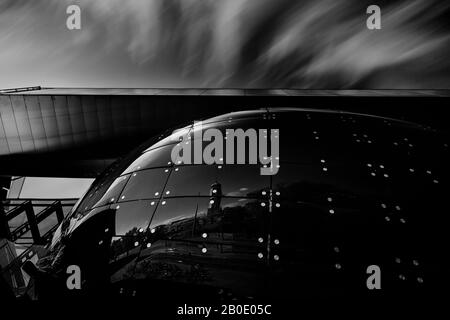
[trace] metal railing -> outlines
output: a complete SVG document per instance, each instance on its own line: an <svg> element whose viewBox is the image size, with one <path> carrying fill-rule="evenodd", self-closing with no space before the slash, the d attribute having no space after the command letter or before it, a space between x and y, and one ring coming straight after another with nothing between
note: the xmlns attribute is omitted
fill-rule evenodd
<svg viewBox="0 0 450 320"><path fill-rule="evenodd" d="M2 266L0 275L4 278L11 288L12 292L18 297L26 290L28 283L28 277L23 273L21 268L26 261L40 258L45 251L44 248L51 240L54 233L64 218L75 204L78 199L8 199L0 202L2 209L1 213L3 220L7 222L6 238L8 241L0 250L0 254L8 254L14 258L6 265ZM17 255L16 250L19 246L23 251ZM39 228L42 224L46 228Z"/></svg>

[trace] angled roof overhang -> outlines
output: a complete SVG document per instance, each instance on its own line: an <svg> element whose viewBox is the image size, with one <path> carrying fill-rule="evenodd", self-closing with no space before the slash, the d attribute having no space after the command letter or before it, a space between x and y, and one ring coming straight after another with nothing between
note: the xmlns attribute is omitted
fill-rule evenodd
<svg viewBox="0 0 450 320"><path fill-rule="evenodd" d="M180 126L189 122L237 110L273 107L296 107L336 109L389 116L411 120L422 120L428 116L426 110L433 110L431 121L444 121L440 114L444 112L442 100L450 96L450 91L442 90L341 90L229 89L174 89L66 88L51 88L32 87L0 90L0 175L56 176L67 177L94 177L115 159L133 148L150 137L170 128ZM396 99L394 104L386 107L386 101ZM415 102L424 101L423 106Z"/></svg>

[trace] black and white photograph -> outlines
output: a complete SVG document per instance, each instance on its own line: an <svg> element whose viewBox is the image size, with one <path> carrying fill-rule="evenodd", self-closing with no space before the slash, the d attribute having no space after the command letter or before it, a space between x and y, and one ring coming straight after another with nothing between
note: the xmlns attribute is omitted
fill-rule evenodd
<svg viewBox="0 0 450 320"><path fill-rule="evenodd" d="M145 311L147 319L300 319L312 301L325 311L332 303L369 306L383 312L392 304L405 309L448 298L450 166L450 1L444 0L0 0L0 319L16 318L21 310L42 309L31 313L64 318L55 308L69 305L77 312L88 312L82 306L101 306L106 313Z"/></svg>

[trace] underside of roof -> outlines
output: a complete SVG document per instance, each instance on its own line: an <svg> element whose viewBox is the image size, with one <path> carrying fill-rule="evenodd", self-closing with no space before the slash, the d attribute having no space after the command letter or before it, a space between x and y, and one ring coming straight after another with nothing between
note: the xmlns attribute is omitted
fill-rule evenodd
<svg viewBox="0 0 450 320"><path fill-rule="evenodd" d="M272 90L258 89L156 89L80 88L51 88L32 87L0 90L0 175L10 176L15 175L77 177L94 177L113 161L147 139L168 129L181 126L193 121L233 111L274 107L293 107L341 110L372 114L419 122L445 130L445 103L450 95L449 90L292 90L276 89Z"/></svg>

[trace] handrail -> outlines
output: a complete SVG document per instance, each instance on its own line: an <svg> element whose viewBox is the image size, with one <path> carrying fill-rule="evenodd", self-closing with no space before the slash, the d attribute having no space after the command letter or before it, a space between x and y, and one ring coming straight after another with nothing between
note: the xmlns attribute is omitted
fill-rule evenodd
<svg viewBox="0 0 450 320"><path fill-rule="evenodd" d="M8 222L24 212L26 215L26 221L12 231L9 230L6 238L20 246L25 250L0 270L0 277L16 277L16 281L12 288L16 295L20 295L20 293L26 286L26 282L22 275L21 267L26 261L31 259L37 255L40 258L44 252L44 246L49 244L55 232L64 218L64 208L73 207L78 199L40 199L36 200L28 199L14 199L13 203L8 203L11 199L1 202L6 203L6 207L11 207L10 210L4 213L3 217L6 218L7 226L9 228ZM57 223L42 235L40 233L39 224L53 214L56 214ZM25 234L30 231L32 237L24 237ZM35 211L36 207L44 208Z"/></svg>
<svg viewBox="0 0 450 320"><path fill-rule="evenodd" d="M78 200L78 198L46 199L22 198L24 199L8 199L1 201L2 205L8 207L16 207L21 205L29 201L31 201L32 202L34 207L44 207L52 204L49 202L60 201L62 205L66 207L69 206L73 206Z"/></svg>
<svg viewBox="0 0 450 320"><path fill-rule="evenodd" d="M8 221L16 217L26 210L27 206L32 203L30 202L32 201L24 201L16 206L16 207L6 212L5 213L7 221Z"/></svg>
<svg viewBox="0 0 450 320"><path fill-rule="evenodd" d="M16 265L19 264L20 266L32 257L33 255L30 256L29 253L36 249L36 244L33 244L33 245L26 249L12 261L6 266L2 269L2 272L5 272L9 270ZM42 238L51 240L52 235L56 230L59 226L60 225L57 225L53 227L42 236ZM44 245L40 245L38 246L42 246Z"/></svg>
<svg viewBox="0 0 450 320"><path fill-rule="evenodd" d="M7 198L2 201L28 201L26 200L35 201L53 201L57 200L62 201L76 201L80 198Z"/></svg>
<svg viewBox="0 0 450 320"><path fill-rule="evenodd" d="M39 231L38 225L49 216L54 213L56 213L58 224L61 223L64 218L64 214L62 208L62 206L59 200L55 201L37 214L34 213L32 202L28 201L14 209L13 213L6 216L8 221L25 211L28 220L11 232L11 240L15 241L21 236L27 232L31 231L34 243L38 244L42 242L42 238Z"/></svg>

